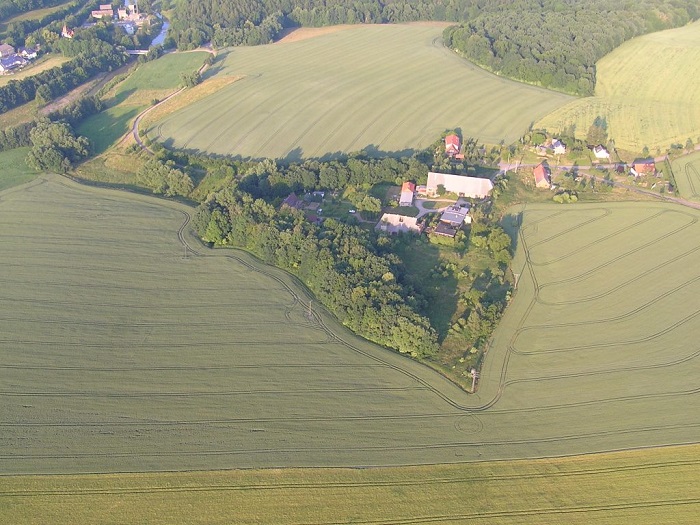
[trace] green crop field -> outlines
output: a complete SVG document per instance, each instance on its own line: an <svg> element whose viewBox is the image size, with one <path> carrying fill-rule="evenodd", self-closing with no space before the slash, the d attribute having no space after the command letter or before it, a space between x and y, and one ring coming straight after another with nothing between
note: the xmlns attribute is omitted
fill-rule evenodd
<svg viewBox="0 0 700 525"><path fill-rule="evenodd" d="M446 129L459 128L465 137L476 137L487 143L512 142L522 135L534 121L574 99L565 95L510 81L488 73L472 65L444 47L441 42L442 28L417 25L377 25L355 27L305 40L252 47L239 47L219 55L211 74L243 76L241 80L163 119L148 130L150 136L180 148L247 157L315 157L364 149L397 152L427 147Z"/></svg>
<svg viewBox="0 0 700 525"><path fill-rule="evenodd" d="M696 200L700 200L700 151L695 153L681 157L673 161L671 165L678 190L681 196L687 199Z"/></svg>
<svg viewBox="0 0 700 525"><path fill-rule="evenodd" d="M0 191L28 182L37 177L38 173L27 165L25 160L30 148L24 147L0 152L0 165L3 166L0 172Z"/></svg>
<svg viewBox="0 0 700 525"><path fill-rule="evenodd" d="M43 176L30 185L0 192L0 265L3 269L0 310L0 404L3 413L0 457L4 474L108 472L298 466L379 466L465 462L494 459L548 457L698 441L700 351L692 345L700 320L695 304L700 280L695 269L700 261L698 211L662 204L531 205L525 209L515 266L519 287L487 356L479 392L471 397L423 365L353 337L320 309L290 277L234 251L205 249L185 233L190 208L147 197L79 186L58 177Z"/></svg>
<svg viewBox="0 0 700 525"><path fill-rule="evenodd" d="M122 82L116 86L107 102L108 108L98 114L88 117L78 127L77 132L90 139L95 153L99 154L104 152L130 130L132 121L139 113L150 105L154 99L161 99L178 89L181 82L180 73L198 70L202 65L207 55L206 51L168 54L156 60L142 64Z"/></svg>
<svg viewBox="0 0 700 525"><path fill-rule="evenodd" d="M695 142L700 134L700 25L700 21L681 28L650 34L631 40L600 60L597 66L597 83L595 96L577 100L553 112L537 122L535 126L555 132L575 123L577 136L584 137L597 116L606 117L608 124L608 135L615 140L616 147L638 153L646 145L653 154L658 147L664 152L673 144L685 144L689 137Z"/></svg>
<svg viewBox="0 0 700 525"><path fill-rule="evenodd" d="M700 511L700 447L688 446L545 460L482 462L465 465L447 465L370 469L300 469L140 474L0 477L0 515L14 525L29 523L63 523L235 524L242 525L279 523L328 525L341 523L396 524L455 523L501 525L586 525L591 523L611 525L656 525L660 523L695 525Z"/></svg>

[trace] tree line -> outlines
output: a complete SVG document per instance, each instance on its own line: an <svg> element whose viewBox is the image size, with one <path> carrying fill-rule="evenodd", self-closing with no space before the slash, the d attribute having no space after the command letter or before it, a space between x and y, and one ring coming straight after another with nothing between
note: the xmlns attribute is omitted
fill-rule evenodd
<svg viewBox="0 0 700 525"><path fill-rule="evenodd" d="M65 0L0 0L0 20L4 20L18 14L38 9L52 7L61 4Z"/></svg>
<svg viewBox="0 0 700 525"><path fill-rule="evenodd" d="M302 212L294 210L278 210L266 201L243 191L234 183L229 186L213 194L199 207L193 221L193 226L202 239L215 245L241 248L254 254L265 262L282 268L297 276L341 322L355 332L369 340L417 358L433 356L437 350L437 337L427 318L417 312L424 306L422 298L403 281L404 268L396 255L381 249L375 235L359 227L328 218L320 225L308 222Z"/></svg>

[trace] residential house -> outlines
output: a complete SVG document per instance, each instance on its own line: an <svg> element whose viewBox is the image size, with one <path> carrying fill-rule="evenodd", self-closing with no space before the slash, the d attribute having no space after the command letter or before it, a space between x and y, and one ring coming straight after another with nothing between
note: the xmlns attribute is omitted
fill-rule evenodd
<svg viewBox="0 0 700 525"><path fill-rule="evenodd" d="M630 171L635 177L640 176L647 174L655 174L656 172L655 162L653 158L638 158L633 161Z"/></svg>
<svg viewBox="0 0 700 525"><path fill-rule="evenodd" d="M552 142L551 147L554 153L554 154L558 155L565 154L566 152L566 146L560 140L555 138Z"/></svg>
<svg viewBox="0 0 700 525"><path fill-rule="evenodd" d="M18 54L24 58L29 60L34 59L37 57L37 51L38 50L30 48L23 47L19 48Z"/></svg>
<svg viewBox="0 0 700 525"><path fill-rule="evenodd" d="M413 233L420 234L423 228L417 218L395 214L389 214L385 213L375 227L377 231L394 234L399 233Z"/></svg>
<svg viewBox="0 0 700 525"><path fill-rule="evenodd" d="M426 195L433 197L437 196L439 186L444 187L445 191L456 194L461 197L480 198L486 197L493 188L493 184L491 180L486 178L472 177L460 175L445 174L433 172L429 172L426 188Z"/></svg>
<svg viewBox="0 0 700 525"><path fill-rule="evenodd" d="M0 58L6 58L11 56L15 54L15 48L9 44L3 43L4 44L0 44Z"/></svg>
<svg viewBox="0 0 700 525"><path fill-rule="evenodd" d="M459 137L455 134L450 134L445 137L445 152L448 156L453 157L460 153L460 141Z"/></svg>
<svg viewBox="0 0 700 525"><path fill-rule="evenodd" d="M549 166L541 162L537 167L534 168L533 173L535 180L536 187L540 188L549 189L551 186L551 172Z"/></svg>
<svg viewBox="0 0 700 525"><path fill-rule="evenodd" d="M432 233L436 235L454 238L464 223L471 224L471 218L468 214L470 208L466 205L461 206L457 205L453 205L444 210L440 218L438 225L433 229Z"/></svg>
<svg viewBox="0 0 700 525"><path fill-rule="evenodd" d="M413 202L416 185L411 182L404 182L402 186L399 201L399 206L412 206Z"/></svg>
<svg viewBox="0 0 700 525"><path fill-rule="evenodd" d="M601 145L596 145L598 146L593 147L592 151L597 159L606 160L610 160L610 155L606 148L605 147Z"/></svg>
<svg viewBox="0 0 700 525"><path fill-rule="evenodd" d="M13 55L5 58L0 58L0 72L4 73L20 68L28 63L28 61L21 57L17 55Z"/></svg>
<svg viewBox="0 0 700 525"><path fill-rule="evenodd" d="M281 209L282 208L286 207L294 209L299 209L303 208L304 204L303 200L298 198L295 193L292 193L282 201Z"/></svg>

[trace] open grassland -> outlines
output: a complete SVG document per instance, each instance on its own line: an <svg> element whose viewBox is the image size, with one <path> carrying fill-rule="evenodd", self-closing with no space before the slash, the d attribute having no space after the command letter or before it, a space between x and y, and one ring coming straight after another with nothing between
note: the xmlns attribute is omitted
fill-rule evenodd
<svg viewBox="0 0 700 525"><path fill-rule="evenodd" d="M678 190L681 196L691 200L700 201L700 151L678 158L672 162L671 166Z"/></svg>
<svg viewBox="0 0 700 525"><path fill-rule="evenodd" d="M700 322L695 300L700 282L695 269L700 261L698 211L662 204L531 205L524 211L514 271L519 274L518 290L489 351L478 393L471 397L428 368L352 336L315 304L309 316L307 295L287 274L260 265L240 252L204 249L185 233L190 208L145 197L83 187L56 177L42 177L32 184L0 193L0 265L3 269L0 314L0 405L3 412L0 457L4 474L108 472L295 466L380 466L466 462L491 459L547 457L698 441L700 423L699 350L693 342Z"/></svg>
<svg viewBox="0 0 700 525"><path fill-rule="evenodd" d="M37 177L38 173L34 170L28 167L25 160L30 148L26 147L24 148L18 148L11 150L0 152L0 165L2 168L0 171L0 191L28 182Z"/></svg>
<svg viewBox="0 0 700 525"><path fill-rule="evenodd" d="M700 25L700 21L684 27L650 34L631 40L600 60L597 66L597 83L595 96L577 100L553 112L538 122L535 126L556 132L574 123L577 136L584 137L597 116L607 118L609 137L614 139L617 148L638 152L647 145L653 154L658 147L665 152L674 143L684 144L689 137L695 142L700 134Z"/></svg>
<svg viewBox="0 0 700 525"><path fill-rule="evenodd" d="M12 74L4 75L0 75L0 87L5 85L14 80L19 80L33 76L51 68L59 66L64 63L69 61L71 59L57 55L51 55L39 59L35 62L19 71Z"/></svg>
<svg viewBox="0 0 700 525"><path fill-rule="evenodd" d="M40 522L56 524L71 523L226 524L250 525L275 523L328 525L344 523L393 524L458 523L500 525L526 524L549 525L617 524L656 525L660 523L695 525L700 511L700 447L688 446L550 460L485 462L471 464L369 469L298 469L143 474L0 477L0 515L15 525Z"/></svg>
<svg viewBox="0 0 700 525"><path fill-rule="evenodd" d="M210 74L244 77L239 81L165 118L147 132L150 136L179 148L247 157L283 157L291 159L322 156L364 149L398 152L427 147L446 129L459 128L466 137L476 137L487 143L512 142L523 134L532 122L570 101L571 97L499 78L473 66L444 47L440 39L442 27L415 25L356 26L313 38L263 46L235 48L220 55Z"/></svg>
<svg viewBox="0 0 700 525"><path fill-rule="evenodd" d="M160 100L178 89L180 84L180 73L198 70L208 53L202 52L168 54L156 60L139 65L133 73L110 92L106 101L107 109L86 119L78 128L78 133L88 137L93 145L93 151L98 154L103 153L130 130L132 121L139 113L152 104L154 100Z"/></svg>

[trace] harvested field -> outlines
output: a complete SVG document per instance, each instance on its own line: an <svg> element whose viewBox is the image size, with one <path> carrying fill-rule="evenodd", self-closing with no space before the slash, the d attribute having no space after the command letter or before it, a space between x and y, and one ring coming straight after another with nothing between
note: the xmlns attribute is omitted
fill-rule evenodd
<svg viewBox="0 0 700 525"><path fill-rule="evenodd" d="M700 318L693 305L700 282L694 269L700 261L698 211L660 204L533 205L525 208L514 269L519 275L518 289L488 354L479 391L471 397L426 367L352 336L316 305L308 318L308 296L289 276L235 251L205 249L185 233L190 208L146 197L78 186L61 178L43 176L33 184L0 193L0 260L3 269L0 308L1 459L4 474L107 472L297 466L378 466L467 462L492 459L547 457L699 441L700 405L696 379L700 370L700 351L692 345Z"/></svg>
<svg viewBox="0 0 700 525"><path fill-rule="evenodd" d="M211 153L239 155L243 157L283 157L287 158L318 157L363 149L397 153L428 147L445 129L460 128L465 137L476 137L487 143L511 142L521 136L532 122L573 99L565 95L506 80L479 69L445 48L441 42L442 27L418 25L367 25L332 31L318 37L257 47L239 47L219 54L211 74L243 77L240 81L163 119L147 131L149 136L177 147Z"/></svg>
<svg viewBox="0 0 700 525"><path fill-rule="evenodd" d="M0 510L15 525L40 522L63 523L235 524L244 525L278 523L327 525L343 523L384 524L446 523L504 525L522 524L553 525L587 525L591 523L613 525L657 525L661 523L695 525L700 508L700 446L689 446L546 460L480 462L471 464L369 469L300 469L142 474L0 477Z"/></svg>
<svg viewBox="0 0 700 525"><path fill-rule="evenodd" d="M597 63L597 83L595 96L577 100L553 112L537 122L534 126L557 132L572 124L576 125L576 135L583 139L597 116L605 117L608 125L608 136L614 140L617 148L639 153L646 145L653 154L657 148L664 152L673 144L685 144L688 137L695 141L700 134L700 67L700 21L684 27L650 34L628 41Z"/></svg>

